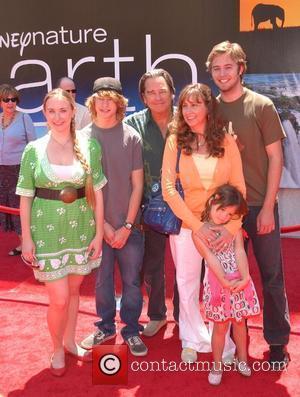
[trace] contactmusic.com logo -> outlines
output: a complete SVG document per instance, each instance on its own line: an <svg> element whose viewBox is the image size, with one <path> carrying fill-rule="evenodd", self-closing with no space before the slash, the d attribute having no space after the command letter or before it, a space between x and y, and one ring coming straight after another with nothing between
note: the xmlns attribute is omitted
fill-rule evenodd
<svg viewBox="0 0 300 397"><path fill-rule="evenodd" d="M128 349L127 345L100 345L93 347L93 358L92 381L94 385L109 385L128 384Z"/></svg>

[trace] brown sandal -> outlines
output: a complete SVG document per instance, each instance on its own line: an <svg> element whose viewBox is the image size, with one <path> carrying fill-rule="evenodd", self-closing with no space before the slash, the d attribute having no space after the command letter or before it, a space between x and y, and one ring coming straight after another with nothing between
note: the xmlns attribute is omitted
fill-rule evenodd
<svg viewBox="0 0 300 397"><path fill-rule="evenodd" d="M8 255L11 256L16 256L21 255L22 252L23 251L16 248L15 248L9 252Z"/></svg>

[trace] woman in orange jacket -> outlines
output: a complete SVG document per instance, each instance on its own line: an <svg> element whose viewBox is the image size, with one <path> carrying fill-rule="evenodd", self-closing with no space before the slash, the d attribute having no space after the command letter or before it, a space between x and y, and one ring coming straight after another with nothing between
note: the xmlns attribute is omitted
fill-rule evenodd
<svg viewBox="0 0 300 397"><path fill-rule="evenodd" d="M214 192L218 186L228 183L236 187L244 196L246 191L239 150L233 136L226 133L223 123L217 117L215 111L215 100L209 87L199 83L186 86L180 94L177 113L169 127L171 133L166 142L162 172L162 183L163 195L175 214L182 220L182 227L179 235L170 235L170 242L172 254L176 268L176 278L179 292L180 306L179 326L183 349L181 357L184 362L195 362L197 358L197 352L211 352L211 341L209 333L200 312L199 296L202 261L202 256L196 248L193 241L193 235L200 239L207 245L217 251L226 249L241 227L241 220L232 220L225 225L211 227L207 222L201 222L201 214L204 209L206 201ZM182 149L179 164L180 178L184 191L184 200L175 189L177 149ZM234 347L232 343L228 337L224 355L227 355Z"/></svg>

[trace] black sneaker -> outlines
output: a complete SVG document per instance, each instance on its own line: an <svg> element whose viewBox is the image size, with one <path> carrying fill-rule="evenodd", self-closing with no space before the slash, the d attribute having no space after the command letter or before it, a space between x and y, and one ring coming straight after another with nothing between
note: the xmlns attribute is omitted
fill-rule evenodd
<svg viewBox="0 0 300 397"><path fill-rule="evenodd" d="M148 351L147 347L146 346L143 342L139 336L134 336L130 337L126 340L125 341L129 348L132 355L137 356L143 356L147 355Z"/></svg>
<svg viewBox="0 0 300 397"><path fill-rule="evenodd" d="M286 345L270 345L270 349L269 362L271 366L271 370L276 371L281 371L287 368L290 358L285 346Z"/></svg>
<svg viewBox="0 0 300 397"><path fill-rule="evenodd" d="M116 335L116 333L110 334L111 333L106 333L101 330L97 330L96 332L92 334L87 337L80 343L83 348L87 350L91 350L94 345L99 345L106 341L111 339L115 337Z"/></svg>

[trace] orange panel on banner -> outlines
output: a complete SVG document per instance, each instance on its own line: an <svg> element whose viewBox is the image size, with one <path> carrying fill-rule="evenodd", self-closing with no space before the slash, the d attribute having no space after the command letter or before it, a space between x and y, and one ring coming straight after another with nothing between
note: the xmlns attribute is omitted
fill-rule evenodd
<svg viewBox="0 0 300 397"><path fill-rule="evenodd" d="M254 30L283 28L294 27L300 27L300 4L299 0L263 0L263 4L260 0L240 0L240 31L250 31Z"/></svg>

